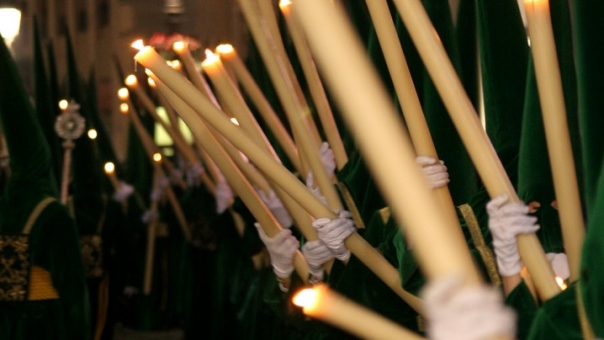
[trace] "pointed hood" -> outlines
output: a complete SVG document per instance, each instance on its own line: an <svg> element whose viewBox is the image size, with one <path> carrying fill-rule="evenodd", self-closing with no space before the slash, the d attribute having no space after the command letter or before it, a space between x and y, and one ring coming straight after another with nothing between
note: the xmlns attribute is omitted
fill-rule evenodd
<svg viewBox="0 0 604 340"><path fill-rule="evenodd" d="M584 184L588 214L593 212L593 203L595 199L598 178L600 174L604 157L604 115L600 114L604 111L604 81L604 62L604 19L604 2L597 0L572 1L574 12L573 29L575 40L574 48L577 65L578 97L582 144L584 175Z"/></svg>
<svg viewBox="0 0 604 340"><path fill-rule="evenodd" d="M27 216L35 204L46 195L56 197L57 192L53 182L51 156L50 151L42 130L39 124L15 63L3 39L0 39L0 119L3 127L9 154L12 174L0 201L0 224L14 228L21 228Z"/></svg>
<svg viewBox="0 0 604 340"><path fill-rule="evenodd" d="M503 165L507 166L518 154L520 145L520 129L524 104L525 88L529 52L526 35L519 8L516 0L489 1L477 0L477 13L478 33L485 114L486 118L486 131ZM516 172L518 168L506 169L511 177L510 172Z"/></svg>
<svg viewBox="0 0 604 340"><path fill-rule="evenodd" d="M81 233L92 232L96 229L99 220L103 212L103 191L102 186L103 166L100 161L99 153L92 140L84 133L81 137L74 141L75 145L72 158L72 189L76 222ZM68 81L68 98L77 102L80 106L80 114L85 118L86 124L85 132L94 126L92 126L91 110L88 102L84 94L82 83L77 70L75 57L71 40L67 35L67 59Z"/></svg>
<svg viewBox="0 0 604 340"><path fill-rule="evenodd" d="M56 109L58 101L53 95L49 82L46 71L44 56L42 49L38 23L36 18L34 18L34 63L35 85L35 92L36 114L39 121L46 140L49 146L51 154L54 175L57 188L57 192L60 185L60 180L62 176L62 151L60 143L60 139L54 129L56 117Z"/></svg>

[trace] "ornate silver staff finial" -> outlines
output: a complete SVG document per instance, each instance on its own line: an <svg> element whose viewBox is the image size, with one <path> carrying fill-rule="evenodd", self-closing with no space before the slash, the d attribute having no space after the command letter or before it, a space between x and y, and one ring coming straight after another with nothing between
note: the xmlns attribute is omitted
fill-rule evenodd
<svg viewBox="0 0 604 340"><path fill-rule="evenodd" d="M54 127L56 132L64 141L62 145L64 149L63 172L61 186L61 201L64 205L67 203L68 193L68 187L70 174L71 160L71 153L75 145L72 140L78 139L84 133L85 127L85 120L79 113L80 105L72 100L65 105L65 101L61 101L59 105L63 111L56 119Z"/></svg>

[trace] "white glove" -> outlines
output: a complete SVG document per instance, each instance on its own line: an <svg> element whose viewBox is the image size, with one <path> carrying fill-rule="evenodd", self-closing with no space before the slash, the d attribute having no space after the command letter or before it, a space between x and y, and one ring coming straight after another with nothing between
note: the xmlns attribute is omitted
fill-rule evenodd
<svg viewBox="0 0 604 340"><path fill-rule="evenodd" d="M198 164L194 164L187 169L186 174L186 181L189 187L190 186L195 186L200 184L200 176L205 170L201 164L197 163Z"/></svg>
<svg viewBox="0 0 604 340"><path fill-rule="evenodd" d="M350 251L345 247L344 240L353 233L357 231L352 220L350 212L344 210L339 213L339 218L334 219L324 218L320 218L313 221L312 225L317 230L319 239L327 246L337 259L343 261L347 261L350 256Z"/></svg>
<svg viewBox="0 0 604 340"><path fill-rule="evenodd" d="M334 153L330 147L328 142L323 142L319 150L321 160L325 168L329 179L333 178L336 167L335 158Z"/></svg>
<svg viewBox="0 0 604 340"><path fill-rule="evenodd" d="M508 196L504 194L492 198L487 205L487 212L489 216L489 220L488 225L493 237L493 244L498 266L498 271L502 277L508 277L516 275L520 273L522 265L517 246L516 236L520 234L528 234L536 232L540 226L535 224L538 218L528 215L529 209L523 202L514 202L507 204Z"/></svg>
<svg viewBox="0 0 604 340"><path fill-rule="evenodd" d="M143 214L142 213L141 220L144 224L148 224L155 221L159 218L159 215L157 211L155 210L146 210Z"/></svg>
<svg viewBox="0 0 604 340"><path fill-rule="evenodd" d="M216 212L221 215L230 205L233 199L233 195L232 191L230 187L226 181L220 181L216 186L216 194L215 198L216 202Z"/></svg>
<svg viewBox="0 0 604 340"><path fill-rule="evenodd" d="M317 283L323 280L324 271L322 265L327 262L334 258L333 254L322 241L318 240L313 240L305 243L302 248L302 252L306 258L311 276L311 283Z"/></svg>
<svg viewBox="0 0 604 340"><path fill-rule="evenodd" d="M438 161L433 157L429 156L418 156L415 160L416 164L420 165L422 171L427 179L429 183L432 188L439 188L444 186L449 183L449 175L447 171L447 168L442 160Z"/></svg>
<svg viewBox="0 0 604 340"><path fill-rule="evenodd" d="M120 185L118 189L113 193L112 198L116 201L122 203L126 200L132 195L134 191L134 187L124 182L120 181Z"/></svg>
<svg viewBox="0 0 604 340"><path fill-rule="evenodd" d="M178 185L178 184L182 178L182 172L178 169L175 168L171 170L170 175L170 182L174 185Z"/></svg>
<svg viewBox="0 0 604 340"><path fill-rule="evenodd" d="M289 278L294 269L293 260L296 252L299 246L299 241L294 237L289 229L284 229L272 238L269 238L259 224L260 223L254 223L257 229L260 237L269 252L271 263L273 270L278 278L285 279Z"/></svg>
<svg viewBox="0 0 604 340"><path fill-rule="evenodd" d="M565 280L570 277L570 271L567 257L565 253L547 253L546 256L549 261L551 265L555 275Z"/></svg>
<svg viewBox="0 0 604 340"><path fill-rule="evenodd" d="M309 170L306 180L306 185L307 187L315 197L319 199L324 205L327 205L327 199L323 195L318 187L319 186L315 187L314 182L314 178L313 173Z"/></svg>
<svg viewBox="0 0 604 340"><path fill-rule="evenodd" d="M430 340L480 340L497 338L504 339L513 339L515 335L516 321L516 314L509 308L504 306L502 294L494 287L487 286L471 287L463 287L461 278L454 276L439 279L435 282L429 282L421 294L424 303L427 322L427 334Z"/></svg>
<svg viewBox="0 0 604 340"><path fill-rule="evenodd" d="M282 203L276 195L273 190L270 191L268 197L262 190L258 190L258 194L263 201L271 211L275 217L283 228L289 228L293 225L293 221L287 210L284 207Z"/></svg>

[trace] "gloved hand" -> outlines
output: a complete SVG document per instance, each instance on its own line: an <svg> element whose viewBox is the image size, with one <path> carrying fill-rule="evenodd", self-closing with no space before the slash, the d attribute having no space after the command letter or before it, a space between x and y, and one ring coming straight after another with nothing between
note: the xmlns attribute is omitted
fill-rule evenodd
<svg viewBox="0 0 604 340"><path fill-rule="evenodd" d="M151 192L150 197L151 201L156 201L160 200L160 199L164 193L165 189L170 186L170 181L166 176L159 178L158 183L154 190Z"/></svg>
<svg viewBox="0 0 604 340"><path fill-rule="evenodd" d="M508 196L504 194L492 198L487 205L487 212L489 216L488 225L493 237L493 244L498 266L498 271L502 277L509 277L519 274L522 268L522 265L516 242L516 236L520 234L527 234L536 232L540 226L535 224L538 218L528 215L529 209L523 202L514 202L507 204Z"/></svg>
<svg viewBox="0 0 604 340"><path fill-rule="evenodd" d="M116 201L122 203L128 199L133 193L134 191L134 187L122 181L120 181L120 185L118 189L113 193L112 198Z"/></svg>
<svg viewBox="0 0 604 340"><path fill-rule="evenodd" d="M329 178L333 178L336 167L335 158L334 153L330 147L328 142L323 142L319 150L321 160L325 168Z"/></svg>
<svg viewBox="0 0 604 340"><path fill-rule="evenodd" d="M445 186L449 183L449 175L447 171L447 168L442 160L438 161L433 157L429 156L418 156L415 160L416 164L420 165L422 171L427 179L429 183L432 188L437 188Z"/></svg>
<svg viewBox="0 0 604 340"><path fill-rule="evenodd" d="M196 186L200 184L200 176L205 170L201 164L197 163L192 165L187 169L186 174L186 179L187 185L192 186Z"/></svg>
<svg viewBox="0 0 604 340"><path fill-rule="evenodd" d="M546 256L551 265L555 275L565 280L570 277L570 271L567 257L565 253L547 253Z"/></svg>
<svg viewBox="0 0 604 340"><path fill-rule="evenodd" d="M347 261L350 256L350 251L345 247L344 240L353 233L357 231L352 220L350 212L344 210L339 213L339 218L334 219L332 220L328 218L320 218L313 221L313 227L317 230L319 239L326 245L336 258L342 261Z"/></svg>
<svg viewBox="0 0 604 340"><path fill-rule="evenodd" d="M314 177L313 173L309 170L306 180L306 185L307 187L315 197L319 199L324 205L327 205L327 199L323 195L318 187L319 186L315 187L314 181Z"/></svg>
<svg viewBox="0 0 604 340"><path fill-rule="evenodd" d="M159 215L158 211L154 210L146 210L141 216L141 221L145 224L151 224L149 223L156 221L159 217Z"/></svg>
<svg viewBox="0 0 604 340"><path fill-rule="evenodd" d="M271 211L280 224L284 228L290 228L293 223L293 221L287 210L283 205L279 198L276 195L272 189L267 196L262 190L257 190L258 194L263 201Z"/></svg>
<svg viewBox="0 0 604 340"><path fill-rule="evenodd" d="M435 282L429 282L421 293L425 308L428 338L432 340L464 340L505 339L513 339L515 335L516 321L516 314L509 308L504 306L502 294L494 287L487 286L471 287L463 287L461 278L453 276L439 279Z"/></svg>
<svg viewBox="0 0 604 340"><path fill-rule="evenodd" d="M180 182L182 178L182 173L179 169L173 168L170 173L170 182L174 185L178 185Z"/></svg>
<svg viewBox="0 0 604 340"><path fill-rule="evenodd" d="M329 261L334 258L333 254L321 240L313 240L305 243L302 248L302 252L304 255L308 264L311 276L310 283L314 284L322 281L324 275L323 264Z"/></svg>
<svg viewBox="0 0 604 340"><path fill-rule="evenodd" d="M231 189L227 182L223 180L216 185L216 192L215 196L216 204L216 212L221 215L229 206L233 200L233 194Z"/></svg>
<svg viewBox="0 0 604 340"><path fill-rule="evenodd" d="M289 229L284 229L272 238L269 238L259 224L260 223L254 223L257 229L260 237L269 252L271 264L277 277L281 279L288 279L294 270L293 260L296 252L299 246L299 241L294 237Z"/></svg>

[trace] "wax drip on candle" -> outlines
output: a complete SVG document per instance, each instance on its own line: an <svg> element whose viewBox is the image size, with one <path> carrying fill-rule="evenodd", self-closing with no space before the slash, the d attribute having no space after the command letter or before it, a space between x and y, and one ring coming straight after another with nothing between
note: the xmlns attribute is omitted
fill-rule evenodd
<svg viewBox="0 0 604 340"><path fill-rule="evenodd" d="M136 39L130 46L140 51L141 50L145 47L144 43L142 39ZM137 64L138 64L135 59L134 64L134 70L136 73L137 69Z"/></svg>

